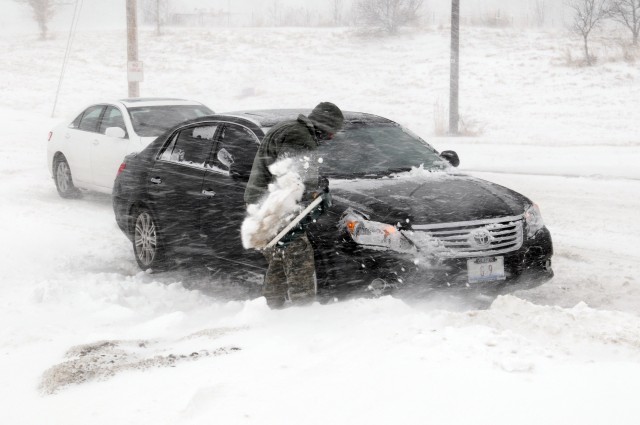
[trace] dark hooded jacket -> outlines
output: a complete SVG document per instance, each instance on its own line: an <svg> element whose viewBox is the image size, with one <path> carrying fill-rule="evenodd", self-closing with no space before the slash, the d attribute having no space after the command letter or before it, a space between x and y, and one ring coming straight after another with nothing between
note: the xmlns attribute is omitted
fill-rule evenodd
<svg viewBox="0 0 640 425"><path fill-rule="evenodd" d="M259 147L245 191L244 198L247 204L255 204L268 192L268 186L273 180L273 176L268 168L276 161L287 157L303 156L317 150L318 144L313 123L303 115L299 115L297 119L283 122L273 127L266 135ZM315 173L316 181L305 181L306 191L312 191L317 188L309 185L317 186L317 173Z"/></svg>

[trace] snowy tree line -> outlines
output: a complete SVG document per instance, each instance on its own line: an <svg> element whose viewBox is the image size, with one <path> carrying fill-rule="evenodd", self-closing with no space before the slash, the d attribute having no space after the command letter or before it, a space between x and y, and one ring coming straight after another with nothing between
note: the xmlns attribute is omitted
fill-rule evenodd
<svg viewBox="0 0 640 425"><path fill-rule="evenodd" d="M589 40L592 33L596 30L602 28L605 22L609 20L614 22L629 30L631 43L634 47L638 47L638 38L640 31L640 0L566 0L567 7L572 11L572 21L569 28L576 34L582 37L584 50L584 60L587 66L592 66L596 58L592 55L589 49Z"/></svg>
<svg viewBox="0 0 640 425"><path fill-rule="evenodd" d="M253 8L233 9L231 2L197 0L189 6L185 6L185 2L176 0L137 0L142 23L154 26L159 36L164 25L206 26L353 26L394 35L403 26L448 26L450 0L332 0L322 2L322 7L317 3L280 0L269 0L251 4ZM463 26L484 26L495 27L518 26L554 26L558 21L582 38L585 64L590 65L596 60L589 48L589 41L594 31L605 28L621 28L629 31L631 44L637 47L640 33L640 0L518 0L508 3L489 0L477 2L463 0L461 22ZM61 7L75 5L77 0L13 0L29 8L33 18L38 25L41 39L47 39L51 20ZM217 4L217 8L205 7Z"/></svg>

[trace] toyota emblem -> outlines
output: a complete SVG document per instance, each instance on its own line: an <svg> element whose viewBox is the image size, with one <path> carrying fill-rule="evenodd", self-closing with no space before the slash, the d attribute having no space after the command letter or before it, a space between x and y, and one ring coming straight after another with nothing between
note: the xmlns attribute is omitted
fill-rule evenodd
<svg viewBox="0 0 640 425"><path fill-rule="evenodd" d="M484 247L490 244L490 235L488 231L484 229L480 229L472 233L471 238L474 245L478 247Z"/></svg>

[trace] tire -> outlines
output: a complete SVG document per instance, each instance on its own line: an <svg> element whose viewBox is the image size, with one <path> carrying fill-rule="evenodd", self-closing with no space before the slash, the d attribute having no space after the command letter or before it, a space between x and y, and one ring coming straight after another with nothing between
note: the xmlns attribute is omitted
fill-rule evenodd
<svg viewBox="0 0 640 425"><path fill-rule="evenodd" d="M63 155L61 155L55 159L53 165L53 172L55 184L60 197L68 199L80 197L80 191L74 185L70 168L66 159Z"/></svg>
<svg viewBox="0 0 640 425"><path fill-rule="evenodd" d="M133 217L132 240L134 253L136 261L142 270L161 271L165 269L165 251L159 233L157 222L150 210L146 208L140 208L134 211Z"/></svg>

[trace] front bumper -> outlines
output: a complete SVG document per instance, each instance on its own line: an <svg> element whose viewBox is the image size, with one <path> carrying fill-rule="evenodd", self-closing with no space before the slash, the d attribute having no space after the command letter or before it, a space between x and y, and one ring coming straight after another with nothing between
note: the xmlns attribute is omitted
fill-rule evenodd
<svg viewBox="0 0 640 425"><path fill-rule="evenodd" d="M384 251L374 250L355 244L345 244L342 249L328 255L321 255L317 258L320 287L330 291L347 287L358 288L367 287L373 282L384 282L385 287L398 289L409 288L431 290L441 288L458 288L464 290L479 290L483 292L497 292L502 293L535 287L551 279L554 275L551 263L553 252L552 240L548 230L544 227L531 238L526 239L520 249L501 255L504 259L505 280L477 283L469 283L467 268L467 260L474 257L465 258L431 259L427 261L409 255L388 250Z"/></svg>

